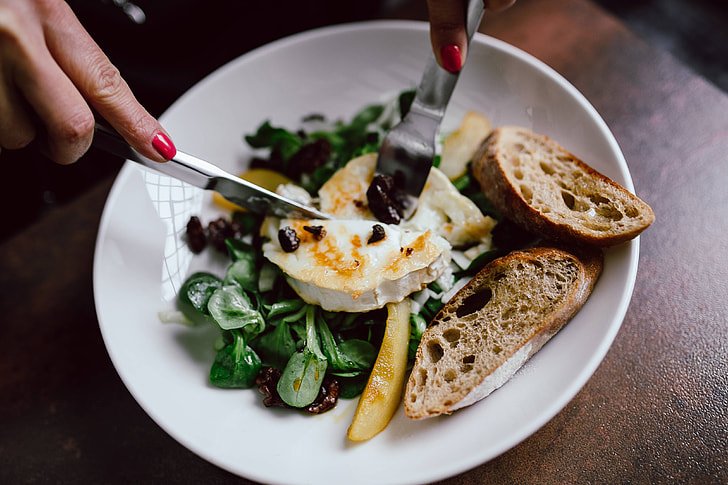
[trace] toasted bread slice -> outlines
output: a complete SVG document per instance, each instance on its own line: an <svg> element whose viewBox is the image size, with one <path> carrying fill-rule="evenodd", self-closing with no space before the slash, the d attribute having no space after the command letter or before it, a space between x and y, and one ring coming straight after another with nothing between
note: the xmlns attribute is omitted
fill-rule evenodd
<svg viewBox="0 0 728 485"><path fill-rule="evenodd" d="M473 159L473 172L485 195L501 213L526 229L553 239L573 243L584 243L600 246L612 246L634 238L654 221L654 213L646 203L615 182L593 169L547 136L536 134L525 128L507 126L494 130Z"/></svg>
<svg viewBox="0 0 728 485"><path fill-rule="evenodd" d="M602 250L593 248L570 252L561 249L540 247L511 253L492 262L481 271L443 307L423 335L407 385L404 400L405 415L414 420L446 414L477 402L502 385L535 353L576 314L590 294L603 266Z"/></svg>

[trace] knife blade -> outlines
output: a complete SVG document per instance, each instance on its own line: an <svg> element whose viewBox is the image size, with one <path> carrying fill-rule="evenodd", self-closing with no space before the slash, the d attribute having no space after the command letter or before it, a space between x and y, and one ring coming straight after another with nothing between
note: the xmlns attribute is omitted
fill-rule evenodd
<svg viewBox="0 0 728 485"><path fill-rule="evenodd" d="M132 148L120 135L110 128L97 123L95 127L93 146L112 154L131 160L151 169L206 190L215 190L232 202L257 213L297 219L330 219L330 216L314 208L275 193L231 174L209 162L178 150L175 156L166 163L155 162L145 157Z"/></svg>

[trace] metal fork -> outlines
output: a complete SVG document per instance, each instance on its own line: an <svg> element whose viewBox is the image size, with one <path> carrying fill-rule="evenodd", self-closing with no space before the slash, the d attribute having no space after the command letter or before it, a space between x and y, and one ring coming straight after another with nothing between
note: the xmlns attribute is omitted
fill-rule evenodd
<svg viewBox="0 0 728 485"><path fill-rule="evenodd" d="M435 141L444 114L460 74L450 73L438 65L433 54L431 54L418 87L409 112L385 137L379 151L376 172L393 177L397 188L407 196L404 209L405 217L413 212L431 169L435 153ZM468 0L466 15L466 30L469 43L480 24L484 9L484 0Z"/></svg>

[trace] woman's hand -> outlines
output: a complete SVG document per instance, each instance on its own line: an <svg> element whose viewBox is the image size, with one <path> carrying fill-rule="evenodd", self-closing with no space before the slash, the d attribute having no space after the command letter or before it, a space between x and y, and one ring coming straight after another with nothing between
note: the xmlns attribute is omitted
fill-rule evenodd
<svg viewBox="0 0 728 485"><path fill-rule="evenodd" d="M137 101L120 74L82 26L64 0L0 0L0 147L10 149L22 148L38 137L50 158L61 164L72 163L84 154L91 144L95 122L91 107L110 123L137 151L149 158L158 161L169 160L176 152L174 145L162 127Z"/></svg>
<svg viewBox="0 0 728 485"><path fill-rule="evenodd" d="M431 42L435 56L440 66L452 73L458 73L463 66L467 53L467 35L465 25L465 0L427 0L430 25ZM486 9L494 11L502 10L511 6L516 0L484 0Z"/></svg>

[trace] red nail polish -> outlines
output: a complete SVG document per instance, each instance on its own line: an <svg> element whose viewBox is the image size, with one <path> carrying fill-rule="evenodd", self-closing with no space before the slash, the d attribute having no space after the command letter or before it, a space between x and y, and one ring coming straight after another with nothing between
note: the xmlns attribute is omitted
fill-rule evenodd
<svg viewBox="0 0 728 485"><path fill-rule="evenodd" d="M157 132L154 136L152 141L152 145L158 153L162 156L167 160L169 160L175 156L177 151L175 145L171 140L165 133L161 132Z"/></svg>
<svg viewBox="0 0 728 485"><path fill-rule="evenodd" d="M462 58L460 49L456 44L451 44L442 47L440 52L443 68L452 73L458 73L462 67Z"/></svg>

